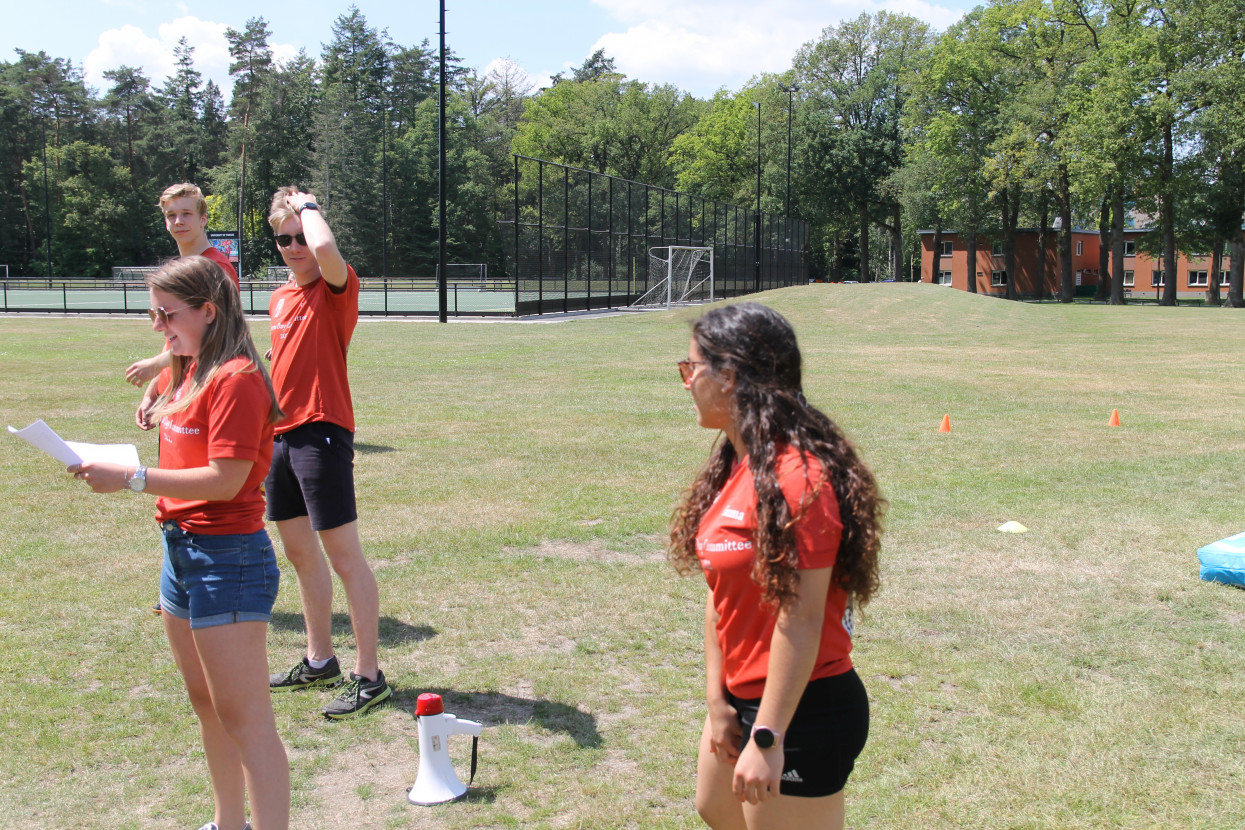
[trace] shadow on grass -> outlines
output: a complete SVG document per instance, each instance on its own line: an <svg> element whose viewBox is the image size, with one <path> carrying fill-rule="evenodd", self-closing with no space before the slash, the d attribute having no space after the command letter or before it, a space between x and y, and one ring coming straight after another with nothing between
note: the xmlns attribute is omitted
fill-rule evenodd
<svg viewBox="0 0 1245 830"><path fill-rule="evenodd" d="M436 637L437 631L429 625L412 625L392 617L382 616L379 620L378 633L381 646L394 646L424 641ZM302 614L297 613L274 611L270 625L273 629L300 632L305 631ZM334 637L350 635L352 631L348 613L333 613L331 633Z"/></svg>
<svg viewBox="0 0 1245 830"><path fill-rule="evenodd" d="M355 443L354 448L357 453L366 454L379 454L395 452L397 448L388 446L363 443Z"/></svg>
<svg viewBox="0 0 1245 830"><path fill-rule="evenodd" d="M597 748L603 744L597 729L595 717L566 704L546 700L522 698L495 692L468 692L442 688L400 688L396 687L389 704L406 712L413 713L418 695L425 693L434 693L442 696L445 711L460 718L480 722L487 728L507 724L520 724L534 723L551 732L560 732L569 735L580 748Z"/></svg>

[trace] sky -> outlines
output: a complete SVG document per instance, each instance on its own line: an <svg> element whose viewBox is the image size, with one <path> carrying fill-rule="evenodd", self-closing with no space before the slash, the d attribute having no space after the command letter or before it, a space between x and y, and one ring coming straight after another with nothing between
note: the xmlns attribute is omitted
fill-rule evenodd
<svg viewBox="0 0 1245 830"><path fill-rule="evenodd" d="M508 58L524 70L535 87L547 86L549 76L578 67L592 53L602 48L626 77L652 84L670 84L705 99L721 88L736 92L760 72L779 73L789 69L797 49L829 27L864 12L889 11L910 14L942 31L975 4L962 0L883 0L876 2L830 0L639 0L447 0L447 45L468 66L484 73L496 62ZM147 0L65 0L47 6L36 0L16 0L8 5L0 31L0 60L14 61L16 49L67 59L84 70L88 84L101 92L108 88L102 72L123 65L141 67L157 89L172 71L174 46L183 35L194 48L195 68L218 84L228 101L231 85L225 29L243 30L249 17L264 16L272 33L270 43L278 60L289 59L301 48L317 58L335 20L349 10L349 0L303 0L297 3L270 3L263 0L218 0L198 5ZM438 43L439 3L430 1L355 0L366 21L401 46Z"/></svg>

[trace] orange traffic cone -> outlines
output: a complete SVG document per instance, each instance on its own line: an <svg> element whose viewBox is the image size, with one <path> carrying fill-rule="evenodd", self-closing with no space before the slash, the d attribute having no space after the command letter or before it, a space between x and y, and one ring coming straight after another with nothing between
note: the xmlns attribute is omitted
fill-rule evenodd
<svg viewBox="0 0 1245 830"><path fill-rule="evenodd" d="M1108 422L1108 427L1117 427L1121 426L1119 416L1118 409L1113 409Z"/></svg>
<svg viewBox="0 0 1245 830"><path fill-rule="evenodd" d="M949 415L944 415L942 421L938 430L938 432L943 433L947 433L951 432L951 426L949 418Z"/></svg>

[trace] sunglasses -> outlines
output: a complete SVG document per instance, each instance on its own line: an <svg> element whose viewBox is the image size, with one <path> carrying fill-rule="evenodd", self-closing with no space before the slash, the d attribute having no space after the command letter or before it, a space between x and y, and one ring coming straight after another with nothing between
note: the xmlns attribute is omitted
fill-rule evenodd
<svg viewBox="0 0 1245 830"><path fill-rule="evenodd" d="M162 324L167 325L175 313L192 307L189 305L169 310L162 307L154 308L149 308L147 311L150 318L153 323L158 319Z"/></svg>
<svg viewBox="0 0 1245 830"><path fill-rule="evenodd" d="M304 234L300 232L296 235L282 234L275 236L276 244L280 247L285 248L290 246L293 241L297 241L300 246L306 247L307 243Z"/></svg>
<svg viewBox="0 0 1245 830"><path fill-rule="evenodd" d="M689 359L685 359L677 362L679 373L681 378L684 383L688 382L694 372L695 365L707 364L707 361L694 361Z"/></svg>

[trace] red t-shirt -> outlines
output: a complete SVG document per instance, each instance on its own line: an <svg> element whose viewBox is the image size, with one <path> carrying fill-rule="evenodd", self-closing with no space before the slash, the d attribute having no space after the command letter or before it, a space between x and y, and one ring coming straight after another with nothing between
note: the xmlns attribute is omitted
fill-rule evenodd
<svg viewBox="0 0 1245 830"><path fill-rule="evenodd" d="M224 271L233 281L236 287L240 287L240 283L238 275L233 265L227 256L213 245L209 244L208 248L200 254L202 256L220 265Z"/></svg>
<svg viewBox="0 0 1245 830"><path fill-rule="evenodd" d="M757 495L747 457L738 461L714 503L702 517L696 536L696 550L719 617L716 630L723 657L724 684L731 693L747 700L763 695L776 616L772 607L763 603L763 590L752 578ZM810 457L806 463L796 448L781 449L776 464L777 479L793 516L800 515L804 499L811 494L811 500L793 527L799 558L798 569L832 568L836 560L842 530L838 503L831 482L823 480L820 462ZM851 669L851 644L850 621L846 619L847 592L832 583L828 592L820 646L810 679L835 676Z"/></svg>
<svg viewBox="0 0 1245 830"><path fill-rule="evenodd" d="M263 530L265 501L261 487L268 473L272 452L273 426L269 421L270 399L262 374L257 371L245 371L252 366L247 358L239 357L227 362L187 408L162 418L159 427L160 469L190 469L207 466L211 459L242 459L254 462L239 493L229 501L184 500L161 496L157 498L157 522L175 520L184 531L212 535L245 534ZM185 390L189 375L177 397Z"/></svg>
<svg viewBox="0 0 1245 830"><path fill-rule="evenodd" d="M347 351L358 317L360 283L352 267L347 266L347 281L342 293L335 293L322 277L302 287L292 279L273 292L269 306L272 352L270 372L285 417L276 429L278 435L310 422L331 422L353 432L355 424L347 370Z"/></svg>

